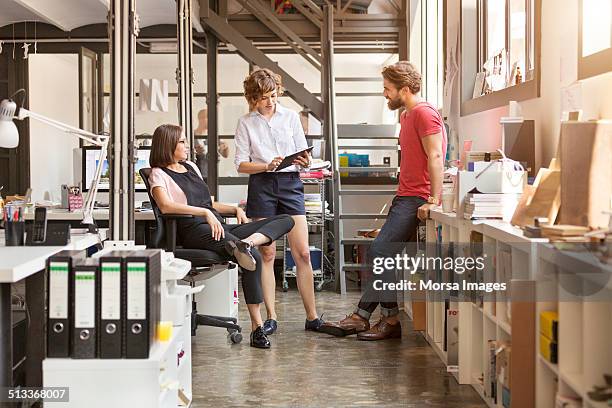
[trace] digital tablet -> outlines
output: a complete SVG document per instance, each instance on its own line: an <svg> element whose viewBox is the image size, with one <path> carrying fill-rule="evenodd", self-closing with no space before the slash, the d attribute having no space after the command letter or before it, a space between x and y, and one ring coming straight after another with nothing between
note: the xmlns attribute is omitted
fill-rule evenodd
<svg viewBox="0 0 612 408"><path fill-rule="evenodd" d="M285 157L279 165L274 171L278 171L293 165L293 161L298 157L302 155L306 152L311 152L315 146L311 146L303 150L297 152Z"/></svg>

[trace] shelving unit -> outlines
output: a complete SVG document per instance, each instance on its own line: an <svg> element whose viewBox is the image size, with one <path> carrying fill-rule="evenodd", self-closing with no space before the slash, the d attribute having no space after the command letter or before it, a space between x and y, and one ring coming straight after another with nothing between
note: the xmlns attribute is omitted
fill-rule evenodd
<svg viewBox="0 0 612 408"><path fill-rule="evenodd" d="M586 252L559 251L545 239L530 239L524 236L521 230L501 221L474 221L459 219L453 214L446 214L438 210L433 211L427 225L428 256L434 256L441 248L450 249L454 256L466 256L473 246L468 244L475 238L481 239L485 254L494 254L485 258L484 282L507 282L512 289L512 303L500 292L481 297L461 296L456 300L452 297L445 303L439 292L427 291L426 317L427 323L426 338L445 364L449 365L447 352L444 348L445 308L459 311L459 343L458 368L454 374L459 383L472 385L489 407L503 407L500 397L495 403L487 389L487 370L489 359L488 340L505 341L511 343L511 407L554 407L556 394L583 399L583 407L605 407L607 403L591 401L587 394L594 385L603 385L603 373L612 373L612 278L612 266L602 264L593 256ZM559 314L559 364L552 364L539 354L539 316L541 311L556 310ZM600 289L591 297L577 296L567 291L571 284ZM442 278L439 271L427 270L427 279ZM501 385L497 383L497 395L501 397Z"/></svg>
<svg viewBox="0 0 612 408"><path fill-rule="evenodd" d="M594 385L603 385L603 374L612 372L612 349L611 345L612 330L612 266L602 264L593 256L586 252L559 251L549 244L540 246L539 255L539 281L545 282L539 290L538 297L547 299L538 305L539 311L550 310L559 312L559 364L552 364L542 357L538 359L538 378L542 385L537 388L537 401L541 407L555 407L549 400L558 392L566 396L582 398L584 408L602 408L608 406L606 402L592 401L587 394ZM579 296L575 294L576 284L586 289L596 284L593 296ZM600 291L597 288L606 288Z"/></svg>
<svg viewBox="0 0 612 408"><path fill-rule="evenodd" d="M342 294L346 294L346 273L367 269L367 265L363 263L359 264L345 263L344 246L352 244L369 245L373 239L362 240L357 243L349 236L345 236L345 222L349 220L357 220L366 221L370 228L375 220L385 219L387 211L382 211L378 214L349 213L343 204L345 196L387 196L392 197L395 193L395 185L398 181L390 176L392 172L394 177L398 172L399 158L398 140L400 128L396 125L339 124L332 140L332 155L334 155L333 196L333 210L335 214L334 227L335 268L337 272L336 281L336 289ZM339 165L339 153L359 152L388 151L393 153L394 166L348 167ZM344 188L344 184L365 183L375 183L379 186L386 186L387 188L350 189ZM358 177L367 173L373 173L366 177Z"/></svg>
<svg viewBox="0 0 612 408"><path fill-rule="evenodd" d="M325 269L325 256L327 251L326 222L329 216L326 211L326 198L325 194L326 178L322 179L302 179L307 194L313 190L321 196L321 212L306 212L306 217L308 226L309 240L309 246L313 246L321 250L321 267L313 271L315 283L315 290L320 291L325 281L326 271L329 275L332 272ZM282 285L283 291L287 291L289 286L287 278L296 278L296 272L287 266L287 262L288 240L286 234L283 239L283 262Z"/></svg>

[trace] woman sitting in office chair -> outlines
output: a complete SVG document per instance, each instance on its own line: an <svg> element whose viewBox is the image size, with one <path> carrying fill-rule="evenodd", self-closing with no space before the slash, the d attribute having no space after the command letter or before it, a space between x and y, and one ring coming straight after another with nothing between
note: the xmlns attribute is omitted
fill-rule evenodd
<svg viewBox="0 0 612 408"><path fill-rule="evenodd" d="M262 259L257 246L270 244L290 231L294 225L293 219L287 215L280 215L255 222L249 223L244 211L240 208L212 201L208 187L203 180L199 170L194 163L187 161L188 151L182 127L168 124L157 127L153 135L150 157L151 173L149 178L152 195L162 213L189 214L194 218L179 220L178 229L178 238L184 248L211 250L223 256L235 259L244 271L242 282L246 301L251 320L252 330L250 338L250 346L269 349L270 343L262 327L262 320L260 314L260 305L263 301L261 282ZM235 215L239 223L232 225L225 224L219 213Z"/></svg>

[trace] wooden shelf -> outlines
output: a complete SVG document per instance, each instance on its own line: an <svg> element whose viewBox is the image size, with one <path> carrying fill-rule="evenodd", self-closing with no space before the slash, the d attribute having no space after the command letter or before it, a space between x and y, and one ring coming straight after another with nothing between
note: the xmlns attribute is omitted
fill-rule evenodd
<svg viewBox="0 0 612 408"><path fill-rule="evenodd" d="M583 375L580 373L564 373L562 370L560 373L560 377L564 383L568 385L576 394L582 397L584 389L583 379Z"/></svg>
<svg viewBox="0 0 612 408"><path fill-rule="evenodd" d="M558 365L554 364L547 360L539 354L538 355L538 360L548 369L558 377L559 373Z"/></svg>

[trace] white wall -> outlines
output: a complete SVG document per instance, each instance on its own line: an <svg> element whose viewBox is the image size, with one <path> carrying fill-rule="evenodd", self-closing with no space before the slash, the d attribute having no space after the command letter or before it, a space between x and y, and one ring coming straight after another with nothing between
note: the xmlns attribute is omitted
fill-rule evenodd
<svg viewBox="0 0 612 408"><path fill-rule="evenodd" d="M582 81L578 81L576 72L577 60L578 0L564 0L562 7L556 0L543 0L542 15L541 68L542 72L541 89L541 97L519 103L524 117L528 119L535 119L536 127L536 144L541 165L545 167L556 154L563 111L569 109L562 101L562 93L571 90L578 96L574 108L583 109L583 120L606 118L612 118L612 100L609 96L612 92L612 72ZM475 150L500 148L501 144L501 129L499 123L500 117L508 115L508 107L503 107L460 118L460 140L473 139Z"/></svg>
<svg viewBox="0 0 612 408"><path fill-rule="evenodd" d="M76 54L29 54L29 101L30 110L69 125L79 126L78 87L78 60ZM72 149L79 146L79 141L77 137L65 133L35 120L30 120L30 175L33 200L51 199L55 201L61 201L60 188L61 184L70 184L73 180L72 157Z"/></svg>
<svg viewBox="0 0 612 408"><path fill-rule="evenodd" d="M40 54L31 56L30 71L32 108L59 120L78 126L78 59L76 55L58 55ZM396 122L395 114L387 109L382 93L382 80L371 82L337 82L336 92L377 92L381 96L355 97L338 97L337 110L338 123L365 123L376 124ZM44 191L51 191L59 197L59 185L80 178L73 171L71 148L78 147L78 140L60 135L62 143L53 143L53 155L60 158L49 176L44 159L49 151L32 149L32 177L35 197L42 197ZM397 60L397 55L388 53L362 55L352 54L336 54L335 59L335 73L337 77L379 77L382 67ZM170 93L178 91L175 79L176 54L138 54L135 67L135 87L138 92L140 79L154 78L168 80ZM219 58L218 92L242 92L242 82L248 74L248 63L236 54L221 54ZM298 81L303 82L308 90L315 93L320 92L320 73L298 55L280 54L269 56ZM145 112L135 111L135 129L137 134L151 134L160 123L178 123L177 97L170 97L169 112ZM238 118L247 112L248 106L242 96L220 98L219 111L219 134L233 134ZM194 93L205 93L207 76L205 55L194 55L195 78ZM41 124L32 124L33 145L51 146L48 136L59 133ZM233 140L227 140L231 153L227 159L221 158L219 165L219 176L238 176L233 164L234 148ZM220 199L235 202L246 197L246 186L229 186L221 188ZM197 112L206 106L205 97L196 97L194 101L194 123L197 127ZM110 91L109 55L104 57L105 93ZM280 102L293 110L302 110L290 97L283 97ZM311 133L320 135L320 123L311 117ZM57 104L57 95L61 95L62 104ZM105 97L105 105L109 104L109 98ZM101 194L99 199L106 200L105 195ZM374 161L383 159L373 157Z"/></svg>

